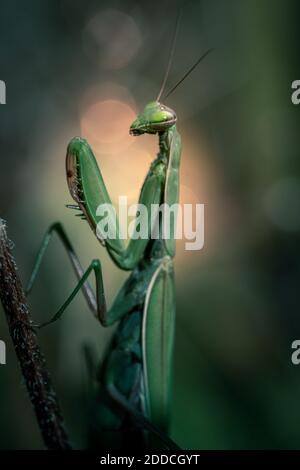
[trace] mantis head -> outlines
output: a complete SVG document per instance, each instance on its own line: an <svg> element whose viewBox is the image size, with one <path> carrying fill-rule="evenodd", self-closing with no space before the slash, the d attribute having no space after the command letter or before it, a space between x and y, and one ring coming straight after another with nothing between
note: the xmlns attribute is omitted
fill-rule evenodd
<svg viewBox="0 0 300 470"><path fill-rule="evenodd" d="M176 123L177 117L175 112L171 109L157 101L154 101L147 104L144 109L142 113L138 115L134 122L132 124L129 131L131 135L137 136L146 133L150 134L154 134L158 132L163 132Z"/></svg>
<svg viewBox="0 0 300 470"><path fill-rule="evenodd" d="M176 123L177 118L176 114L173 110L162 104L161 105L160 99L167 99L176 89L190 74L211 51L213 49L210 49L203 54L174 86L165 94L164 93L165 88L171 67L175 50L175 46L181 18L183 10L183 4L178 11L174 33L167 67L165 73L161 88L157 97L156 101L151 102L146 105L142 113L137 116L137 117L130 127L129 131L131 135L137 136L145 133L152 134L165 131Z"/></svg>

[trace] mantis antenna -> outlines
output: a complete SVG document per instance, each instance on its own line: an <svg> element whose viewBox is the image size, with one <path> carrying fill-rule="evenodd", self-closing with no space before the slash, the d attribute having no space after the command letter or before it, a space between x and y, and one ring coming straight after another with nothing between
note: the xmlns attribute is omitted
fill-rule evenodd
<svg viewBox="0 0 300 470"><path fill-rule="evenodd" d="M169 74L173 60L178 32L181 19L182 15L183 7L181 6L178 12L173 37L171 44L171 47L167 67L163 81L161 88L156 101L159 102L165 87Z"/></svg>
<svg viewBox="0 0 300 470"><path fill-rule="evenodd" d="M200 63L209 53L213 51L213 49L211 48L204 53L192 66L184 75L168 92L164 97L164 99L170 96L175 90L191 73Z"/></svg>

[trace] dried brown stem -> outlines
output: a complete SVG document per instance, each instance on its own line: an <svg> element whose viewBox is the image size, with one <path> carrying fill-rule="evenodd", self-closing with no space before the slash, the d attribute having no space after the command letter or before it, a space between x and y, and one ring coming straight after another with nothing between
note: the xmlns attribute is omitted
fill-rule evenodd
<svg viewBox="0 0 300 470"><path fill-rule="evenodd" d="M22 372L31 401L34 408L39 427L45 444L48 449L69 449L70 445L65 430L62 416L55 391L54 391L49 373L47 369L44 357L40 350L37 340L36 334L31 325L31 319L24 292L21 282L17 273L17 268L11 252L12 244L7 237L5 222L0 218L0 299L2 303L7 320L10 334Z"/></svg>

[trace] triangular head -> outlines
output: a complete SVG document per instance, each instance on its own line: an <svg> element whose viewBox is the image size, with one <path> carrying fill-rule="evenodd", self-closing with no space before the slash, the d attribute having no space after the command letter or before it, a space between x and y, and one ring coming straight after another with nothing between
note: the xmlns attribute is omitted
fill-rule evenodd
<svg viewBox="0 0 300 470"><path fill-rule="evenodd" d="M145 133L152 134L165 131L176 123L177 117L175 111L157 101L152 101L146 105L143 111L137 117L130 127L130 134L137 136Z"/></svg>

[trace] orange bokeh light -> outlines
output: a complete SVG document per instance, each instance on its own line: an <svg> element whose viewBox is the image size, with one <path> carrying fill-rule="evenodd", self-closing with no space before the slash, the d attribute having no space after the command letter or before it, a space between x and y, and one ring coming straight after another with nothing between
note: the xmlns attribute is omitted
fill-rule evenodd
<svg viewBox="0 0 300 470"><path fill-rule="evenodd" d="M125 149L133 143L133 138L129 134L129 128L136 116L136 112L127 103L114 99L108 99L94 103L88 107L81 117L81 126L82 136L87 139L96 153L117 153Z"/></svg>

